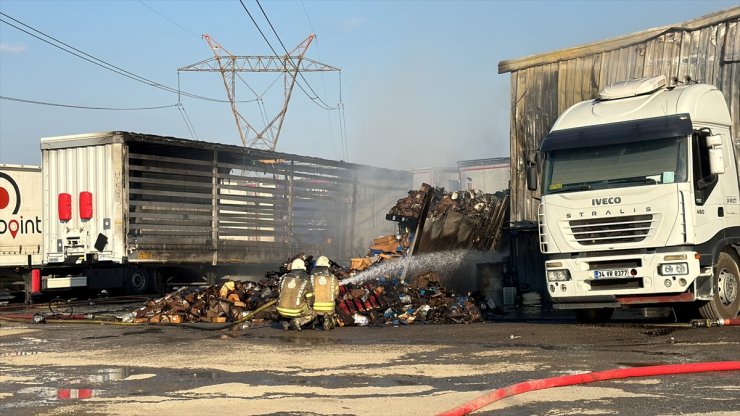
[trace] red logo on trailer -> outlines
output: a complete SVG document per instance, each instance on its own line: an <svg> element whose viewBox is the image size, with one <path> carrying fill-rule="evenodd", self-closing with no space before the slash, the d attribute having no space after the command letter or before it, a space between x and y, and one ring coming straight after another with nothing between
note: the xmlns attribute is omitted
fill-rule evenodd
<svg viewBox="0 0 740 416"><path fill-rule="evenodd" d="M19 188L16 182L8 175L4 173L0 172L0 178L5 179L10 185L13 189L13 191L15 202L12 213L13 215L17 214L20 208L21 202L21 197ZM9 205L10 201L10 195L7 189L3 187L0 181L0 210L4 209Z"/></svg>
<svg viewBox="0 0 740 416"><path fill-rule="evenodd" d="M2 209L6 208L9 202L9 195L6 189L2 187L0 187L0 209Z"/></svg>
<svg viewBox="0 0 740 416"><path fill-rule="evenodd" d="M21 197L20 190L15 180L6 173L0 172L0 216L0 235L9 232L14 240L19 232L23 234L40 233L40 226L41 220L37 217L34 219L24 219L22 215L18 219L14 218L7 220L3 218L5 214L16 215L19 213L21 205Z"/></svg>

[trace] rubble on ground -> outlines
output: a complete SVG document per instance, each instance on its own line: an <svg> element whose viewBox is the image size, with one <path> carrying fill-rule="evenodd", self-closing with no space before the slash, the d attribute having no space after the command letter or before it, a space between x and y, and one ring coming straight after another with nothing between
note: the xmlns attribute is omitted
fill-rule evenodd
<svg viewBox="0 0 740 416"><path fill-rule="evenodd" d="M221 285L202 287L185 287L158 299L149 300L145 305L122 317L124 322L145 323L195 323L199 322L216 323L234 322L269 301L278 297L277 284L277 279L264 279L257 283L247 282L229 281ZM277 319L277 313L269 309L253 319Z"/></svg>
<svg viewBox="0 0 740 416"><path fill-rule="evenodd" d="M408 196L397 201L396 205L389 210L388 216L399 216L407 218L417 219L420 217L425 198L429 192L431 195L431 200L433 204L444 196L444 188L435 187L423 183L419 190L412 190L408 191Z"/></svg>
<svg viewBox="0 0 740 416"><path fill-rule="evenodd" d="M382 277L376 280L358 284L347 284L340 287L340 294L337 300L337 312L340 322L347 325L356 324L361 326L368 325L408 325L414 323L433 323L437 324L452 323L469 323L482 321L481 313L475 304L475 300L468 295L457 296L444 288L440 283L440 277L431 271L412 279L410 284L402 282L397 278Z"/></svg>
<svg viewBox="0 0 740 416"><path fill-rule="evenodd" d="M385 277L362 283L341 285L336 310L340 325L406 325L414 323L468 323L482 321L481 314L472 297L466 295L458 296L445 289L440 283L441 278L432 271L413 278L410 283L401 282L397 277ZM249 313L278 296L277 288L278 278L268 278L257 283L249 282L228 281L221 285L182 288L162 298L150 300L143 306L123 317L123 322L146 323L224 323L238 321ZM273 306L252 318L267 321L272 321L280 319Z"/></svg>
<svg viewBox="0 0 740 416"><path fill-rule="evenodd" d="M491 250L496 245L508 204L507 193L485 194L478 190L445 193L444 189L423 184L420 189L410 191L391 208L386 218L399 224L399 233L374 238L365 257L352 258L348 268L331 261L331 271L340 281L340 292L336 309L340 325L397 325L417 323L467 323L481 321L481 311L469 294L460 296L449 291L441 285L441 277L430 271L410 278L408 283L400 280L400 275L384 275L377 279L356 283L347 280L362 271L389 261L397 261L414 252L414 244L427 251L461 249ZM229 281L219 286L181 289L160 299L153 300L125 317L128 322L162 322L171 323L194 322L235 322L278 296L277 289L279 277L288 272L292 261L299 258L311 266L314 256L299 252L280 266L278 270L265 272L266 278L257 283ZM274 306L260 313L257 319L274 320L279 319ZM414 242L418 224L423 224L423 212L429 228L421 231L418 244Z"/></svg>

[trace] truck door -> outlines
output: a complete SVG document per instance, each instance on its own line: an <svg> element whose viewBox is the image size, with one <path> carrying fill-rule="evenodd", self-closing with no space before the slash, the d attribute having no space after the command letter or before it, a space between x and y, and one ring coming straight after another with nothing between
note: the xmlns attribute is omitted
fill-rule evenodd
<svg viewBox="0 0 740 416"><path fill-rule="evenodd" d="M709 148L706 143L707 131L698 131L692 135L692 163L695 210L695 233L697 243L705 242L712 238L721 230L725 228L725 202L723 196L723 184L727 182L723 175L711 174L709 162Z"/></svg>

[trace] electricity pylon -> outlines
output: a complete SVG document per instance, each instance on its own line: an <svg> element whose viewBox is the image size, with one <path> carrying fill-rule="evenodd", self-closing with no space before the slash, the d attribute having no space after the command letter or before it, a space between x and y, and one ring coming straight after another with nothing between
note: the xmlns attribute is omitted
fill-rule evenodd
<svg viewBox="0 0 740 416"><path fill-rule="evenodd" d="M252 148L261 148L274 151L277 143L287 110L290 98L299 72L341 71L340 69L311 59L304 56L315 36L312 34L286 55L280 56L235 56L208 35L204 33L203 38L208 44L213 53L214 57L177 69L181 71L220 72L243 145ZM260 132L238 111L235 90L235 81L238 72L284 72L284 101L280 111Z"/></svg>

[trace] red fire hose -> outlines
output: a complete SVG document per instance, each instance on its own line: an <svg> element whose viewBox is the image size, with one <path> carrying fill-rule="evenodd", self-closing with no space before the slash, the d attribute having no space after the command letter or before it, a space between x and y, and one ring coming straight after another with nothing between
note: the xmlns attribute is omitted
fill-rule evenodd
<svg viewBox="0 0 740 416"><path fill-rule="evenodd" d="M482 408L494 402L504 398L532 391L555 387L560 387L609 380L626 378L678 374L695 373L713 371L735 371L740 370L740 361L726 361L724 362L714 362L664 365L614 369L602 371L532 380L512 385L492 391L453 409L442 412L437 416L450 416L465 415Z"/></svg>
<svg viewBox="0 0 740 416"><path fill-rule="evenodd" d="M719 319L713 320L695 319L690 322L691 326L696 327L705 327L728 326L740 326L740 318L734 318L732 319Z"/></svg>

